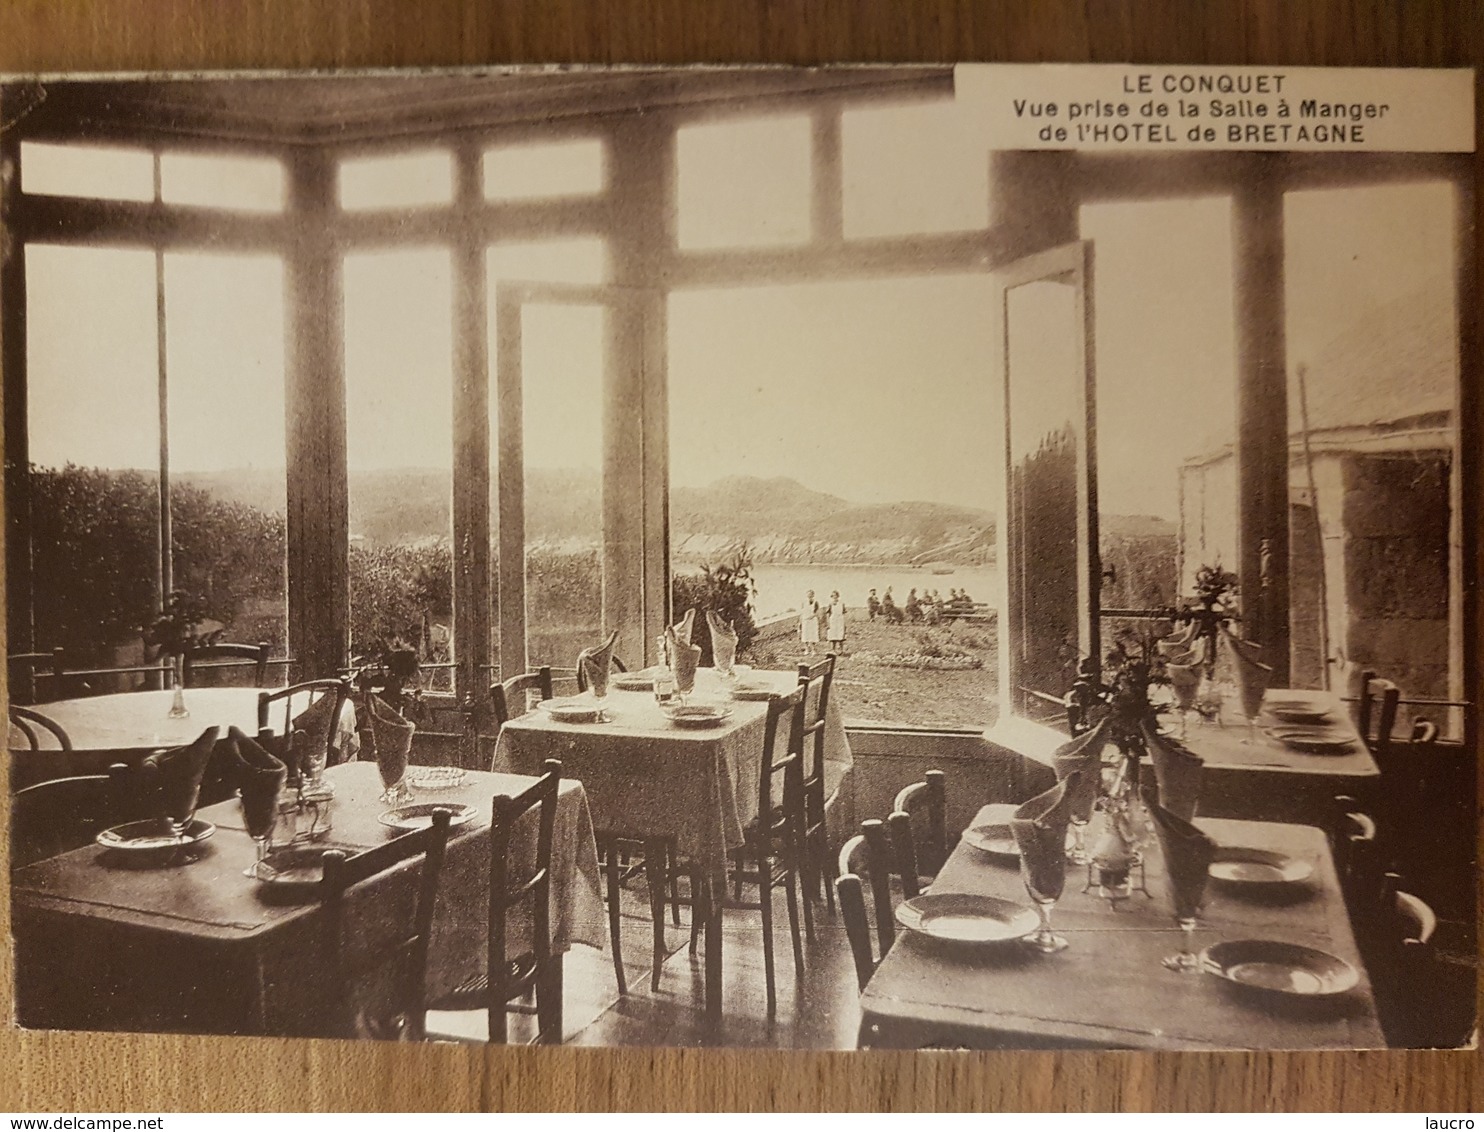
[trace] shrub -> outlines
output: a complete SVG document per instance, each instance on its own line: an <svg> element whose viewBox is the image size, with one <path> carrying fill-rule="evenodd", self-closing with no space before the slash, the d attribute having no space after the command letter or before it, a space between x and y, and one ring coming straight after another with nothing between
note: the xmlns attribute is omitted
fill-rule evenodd
<svg viewBox="0 0 1484 1132"><path fill-rule="evenodd" d="M715 611L725 621L729 621L738 635L738 657L745 656L757 633L752 607L755 588L751 573L752 565L750 549L745 546L729 560L715 566L703 565L699 574L676 574L672 583L672 608L678 616L691 607L698 610L691 642L701 649L701 665L709 665L713 662L710 630L705 617L705 610Z"/></svg>

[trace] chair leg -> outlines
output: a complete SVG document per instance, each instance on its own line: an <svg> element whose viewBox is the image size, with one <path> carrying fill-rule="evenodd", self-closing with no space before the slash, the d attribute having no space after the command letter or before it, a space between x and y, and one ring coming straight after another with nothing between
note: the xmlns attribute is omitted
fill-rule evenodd
<svg viewBox="0 0 1484 1132"><path fill-rule="evenodd" d="M820 859L824 863L823 876L828 912L833 916L836 910L835 893L835 882L839 877L838 862L834 854L830 852L827 828L822 821L818 832Z"/></svg>
<svg viewBox="0 0 1484 1132"><path fill-rule="evenodd" d="M808 855L804 837L795 832L791 837L792 845L788 848L791 854L787 879L790 899L794 900L796 891L800 886L800 874L803 870L803 879L807 882L810 875L807 869ZM813 894L810 887L807 883L803 886L803 918L807 937L812 947L816 941L813 912ZM796 948L798 945L798 935L796 927L794 934Z"/></svg>
<svg viewBox="0 0 1484 1132"><path fill-rule="evenodd" d="M506 1003L492 993L487 1010L488 1022L488 1041L492 1044L507 1044L508 1039Z"/></svg>
<svg viewBox="0 0 1484 1132"><path fill-rule="evenodd" d="M788 903L788 910L795 967L796 982L802 976L803 964L803 951L799 928L799 909L798 876L796 868L790 867L786 874L785 881ZM809 906L811 902L807 897L803 901L805 922L810 920ZM810 939L812 944L813 940L811 927Z"/></svg>
<svg viewBox="0 0 1484 1132"><path fill-rule="evenodd" d="M664 841L646 841L644 848L646 875L649 896L653 935L651 989L656 993L659 989L667 949L665 934L665 881L667 850Z"/></svg>
<svg viewBox="0 0 1484 1132"><path fill-rule="evenodd" d="M669 882L669 892L673 927L681 927L680 912L680 903L678 887L678 874L679 866L677 841L673 838L669 838L664 844L666 856L666 866Z"/></svg>
<svg viewBox="0 0 1484 1132"><path fill-rule="evenodd" d="M772 882L771 869L766 849L759 848L760 867L758 884L763 933L767 1011L769 1018L776 1014L776 989L773 938Z"/></svg>
<svg viewBox="0 0 1484 1132"><path fill-rule="evenodd" d="M610 841L606 845L605 861L606 870L609 924L614 967L618 991L621 997L627 993L626 977L623 965L621 939L620 872L619 857L616 844Z"/></svg>
<svg viewBox="0 0 1484 1132"><path fill-rule="evenodd" d="M698 954L699 942L704 925L703 918L702 892L701 888L702 880L699 870L693 867L690 874L691 894L691 923L689 953L693 957Z"/></svg>
<svg viewBox="0 0 1484 1132"><path fill-rule="evenodd" d="M540 1044L560 1045L563 1040L563 1005L564 979L563 956L557 953L545 962L545 973L537 988L537 1004Z"/></svg>

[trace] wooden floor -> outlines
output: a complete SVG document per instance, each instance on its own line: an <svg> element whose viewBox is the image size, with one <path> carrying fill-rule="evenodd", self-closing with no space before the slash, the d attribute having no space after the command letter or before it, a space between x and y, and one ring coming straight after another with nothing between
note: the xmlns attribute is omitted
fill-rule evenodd
<svg viewBox="0 0 1484 1132"><path fill-rule="evenodd" d="M821 902L816 904L816 942L805 946L804 976L796 981L782 895L775 903L775 951L777 966L777 1011L771 1020L767 1016L760 912L728 908L724 917L722 1022L708 1026L703 1009L704 959L689 953L689 909L681 907L681 928L667 924L668 953L658 992L650 990L652 936L647 897L641 880L624 890L622 936L628 994L619 997L610 953L578 945L567 954L565 966L564 1043L579 1046L736 1046L758 1048L830 1050L854 1048L859 1020L858 989L849 945L837 914L833 917ZM432 1013L427 1022L432 1040L486 1041L486 1024L483 1012ZM534 1032L532 1019L512 1015L510 1041L517 1042Z"/></svg>

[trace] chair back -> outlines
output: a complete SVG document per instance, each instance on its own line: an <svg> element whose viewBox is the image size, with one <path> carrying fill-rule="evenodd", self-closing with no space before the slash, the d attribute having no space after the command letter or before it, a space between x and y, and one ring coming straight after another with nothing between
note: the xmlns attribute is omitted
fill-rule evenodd
<svg viewBox="0 0 1484 1132"><path fill-rule="evenodd" d="M1373 672L1364 671L1360 678L1357 718L1357 728L1363 740L1372 753L1383 751L1392 738L1400 701L1400 691L1397 685L1388 680L1378 678Z"/></svg>
<svg viewBox="0 0 1484 1132"><path fill-rule="evenodd" d="M535 987L542 999L547 993L553 958L550 917L551 874L557 800L562 768L560 761L547 760L539 780L516 796L496 795L492 802L487 971L489 990L487 1003L489 1041L503 1044L507 1039L507 1003ZM537 811L536 850L530 873L516 879L511 876L510 848L515 827L530 811ZM509 930L508 916L512 909L529 901L532 927L531 949L512 961L508 954ZM559 1011L541 1010L537 1042L559 1045L562 1034L549 1032L553 1024L559 1032Z"/></svg>
<svg viewBox="0 0 1484 1132"><path fill-rule="evenodd" d="M71 741L65 730L59 723L37 710L17 705L11 705L9 717L14 730L26 738L28 750L54 749L64 751L74 750Z"/></svg>
<svg viewBox="0 0 1484 1132"><path fill-rule="evenodd" d="M587 680L580 656L575 671L576 688L579 693L587 690ZM610 658L611 671L625 674L628 670L624 663L616 655Z"/></svg>
<svg viewBox="0 0 1484 1132"><path fill-rule="evenodd" d="M1387 1044L1395 1048L1422 1048L1451 1047L1460 1044L1465 1027L1454 1016L1458 1014L1457 1004L1445 1000L1455 996L1442 969L1434 940L1439 920L1429 903L1405 889L1400 874L1387 873L1381 885L1379 916L1382 927L1378 946L1366 959Z"/></svg>
<svg viewBox="0 0 1484 1132"><path fill-rule="evenodd" d="M293 752L292 736L296 730L305 731L305 741L309 748L324 752L326 766L334 763L336 752L335 743L345 702L350 697L350 681L342 678L305 681L282 689L260 693L258 698L257 721L259 733L269 728L279 734L281 749L286 755ZM303 717L327 697L334 697L330 710L312 717L315 725L312 732L304 726ZM272 727L272 717L276 710L281 710L282 728ZM291 775L297 769L290 766Z"/></svg>
<svg viewBox="0 0 1484 1132"><path fill-rule="evenodd" d="M760 830L775 837L781 834L789 838L789 852L798 852L797 839L803 835L798 823L802 817L803 781L804 710L807 687L801 683L792 692L772 695L768 700L762 755L759 764L757 821ZM778 754L778 739L785 725L787 729L782 755Z"/></svg>
<svg viewBox="0 0 1484 1132"><path fill-rule="evenodd" d="M395 968L393 976L397 1011L403 1034L417 1041L423 1036L426 990L427 953L450 826L451 811L440 808L434 811L429 826L352 855L335 849L324 853L321 895L329 913L335 973L334 985L341 1003L349 1003L358 980L390 958ZM353 964L348 957L346 934L346 894L353 886L390 872L417 855L423 857L411 923L398 926L389 948L379 949L363 963Z"/></svg>
<svg viewBox="0 0 1484 1132"><path fill-rule="evenodd" d="M837 658L832 652L813 664L806 662L800 664L798 670L798 682L806 688L805 717L804 724L806 793L822 792L824 783L825 725Z"/></svg>
<svg viewBox="0 0 1484 1132"><path fill-rule="evenodd" d="M60 698L64 695L62 679L65 668L63 648L59 647L52 650L12 654L8 655L9 697L11 704L29 704L48 699ZM49 685L44 696L38 687L37 676L49 677Z"/></svg>
<svg viewBox="0 0 1484 1132"><path fill-rule="evenodd" d="M890 877L892 856L886 827L879 819L862 822L861 833L847 840L839 854L838 875L835 881L836 894L855 965L859 986L863 989L895 939L895 925L891 899ZM870 929L864 896L863 876L870 886L876 923L877 949L873 956Z"/></svg>
<svg viewBox="0 0 1484 1132"><path fill-rule="evenodd" d="M946 825L946 775L940 769L926 772L924 781L909 785L898 793L888 823L897 871L901 877L904 893L909 898L917 896L921 889L921 878L934 878L948 857Z"/></svg>
<svg viewBox="0 0 1484 1132"><path fill-rule="evenodd" d="M186 652L183 658L183 673L186 687L196 686L198 678L202 672L210 672L214 678L219 674L239 675L243 670L251 670L251 681L250 687L265 688L270 647L267 643L245 644L223 642L201 645ZM209 686L226 686L222 681L212 678Z"/></svg>
<svg viewBox="0 0 1484 1132"><path fill-rule="evenodd" d="M496 732L514 716L525 714L528 709L528 696L530 692L537 692L543 701L553 698L553 685L552 670L548 665L536 670L520 674L502 682L493 684L489 690ZM512 705L519 709L512 712Z"/></svg>
<svg viewBox="0 0 1484 1132"><path fill-rule="evenodd" d="M1329 837L1336 871L1358 940L1363 949L1374 939L1383 872L1381 843L1377 824L1353 796L1340 795L1333 799Z"/></svg>
<svg viewBox="0 0 1484 1132"><path fill-rule="evenodd" d="M10 853L11 868L15 869L90 844L101 831L137 815L136 771L123 764L114 764L105 775L82 775L40 782L17 791L12 798Z"/></svg>

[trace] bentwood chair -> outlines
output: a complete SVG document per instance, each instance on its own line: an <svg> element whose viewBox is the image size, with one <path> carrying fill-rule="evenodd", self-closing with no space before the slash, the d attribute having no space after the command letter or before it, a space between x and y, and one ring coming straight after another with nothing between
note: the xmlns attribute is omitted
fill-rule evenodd
<svg viewBox="0 0 1484 1132"><path fill-rule="evenodd" d="M807 688L805 712L803 760L803 793L804 889L807 899L813 899L819 888L823 887L828 908L834 910L834 877L837 873L835 856L831 852L826 818L827 796L825 771L826 721L837 657L832 652L816 663L801 662L798 669L799 683ZM811 921L810 928L811 941L813 937Z"/></svg>
<svg viewBox="0 0 1484 1132"><path fill-rule="evenodd" d="M367 981L388 962L392 963L393 1014L362 1021L347 1016L331 1026L340 1031L329 1036L368 1036L420 1040L424 1037L426 1001L427 954L452 813L441 807L433 811L431 825L352 855L336 849L324 853L321 897L328 913L337 1004L351 1004L357 985ZM389 945L372 947L368 955L356 955L361 933L348 931L348 890L375 877L391 886L394 872L417 856L423 857L416 887L416 899L409 922L397 925ZM368 901L378 894L367 893Z"/></svg>
<svg viewBox="0 0 1484 1132"><path fill-rule="evenodd" d="M123 764L114 764L105 775L81 775L40 782L17 791L12 798L10 858L12 870L89 844L104 829L137 816L138 796L135 770Z"/></svg>
<svg viewBox="0 0 1484 1132"><path fill-rule="evenodd" d="M1378 678L1374 672L1367 671L1361 673L1356 723L1362 739L1373 753L1385 748L1392 738L1400 702L1400 691L1397 685L1388 680Z"/></svg>
<svg viewBox="0 0 1484 1132"><path fill-rule="evenodd" d="M806 685L800 684L791 693L769 697L759 769L757 817L744 833L744 847L737 853L735 865L740 881L758 884L758 905L738 904L742 908L757 907L761 913L768 1016L776 1014L776 989L773 935L773 890L781 886L786 890L796 978L802 976L803 952L799 921L799 887L803 856L803 744ZM785 727L787 737L782 755L777 754L777 739ZM805 919L812 924L809 900L803 902ZM755 873L747 868L748 861L756 863Z"/></svg>
<svg viewBox="0 0 1484 1132"><path fill-rule="evenodd" d="M9 691L11 704L28 704L64 697L63 676L65 671L64 650L60 647L48 651L10 654L8 658ZM41 693L38 677L49 680L45 695Z"/></svg>
<svg viewBox="0 0 1484 1132"><path fill-rule="evenodd" d="M488 1041L504 1045L508 1039L507 1016L510 1012L537 1015L537 1034L532 1044L560 1044L562 1039L562 959L552 948L550 916L551 877L555 821L562 766L557 760L547 760L542 778L517 796L500 795L493 798L490 843L490 876L487 945L487 974L469 980L429 1007L435 1010L485 1010L488 1015ZM520 876L512 877L510 847L516 824L534 810L537 822L535 859ZM531 925L530 947L512 959L508 953L511 910L529 902ZM535 1007L516 1001L534 993Z"/></svg>
<svg viewBox="0 0 1484 1132"><path fill-rule="evenodd" d="M1378 937L1371 952L1365 958L1387 1044L1394 1048L1454 1048L1464 1043L1472 1026L1475 978L1472 964L1447 964L1435 941L1439 920L1430 904L1406 889L1400 875L1388 872L1382 879L1378 900Z"/></svg>
<svg viewBox="0 0 1484 1132"><path fill-rule="evenodd" d="M854 960L859 986L863 989L894 941L895 925L891 894L892 853L886 826L880 820L873 819L862 822L861 833L846 842L839 853L838 874L834 882L842 918ZM877 947L874 956L862 881L863 876L870 885L877 937Z"/></svg>
<svg viewBox="0 0 1484 1132"><path fill-rule="evenodd" d="M221 686L215 678L220 674L236 676L247 670L251 671L251 687L262 688L266 686L267 669L270 647L267 643L245 644L223 642L201 645L185 653L183 660L183 673L186 686L191 687L206 673L211 673L212 686Z"/></svg>
<svg viewBox="0 0 1484 1132"><path fill-rule="evenodd" d="M70 752L74 748L67 733L59 723L43 713L34 709L12 704L8 715L14 731L19 732L26 740L28 750L56 749Z"/></svg>
<svg viewBox="0 0 1484 1132"><path fill-rule="evenodd" d="M1374 819L1362 809L1354 796L1342 795L1333 799L1329 835L1335 869L1358 942L1364 952L1375 937L1377 930L1376 919L1383 872L1381 847L1378 827Z"/></svg>
<svg viewBox="0 0 1484 1132"><path fill-rule="evenodd" d="M898 793L888 823L897 871L901 878L905 898L914 898L921 892L924 879L931 880L942 867L948 856L946 825L946 775L937 769L926 772L924 781L912 784Z"/></svg>

